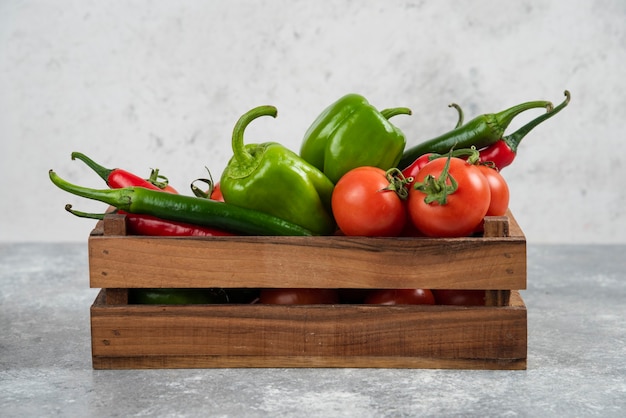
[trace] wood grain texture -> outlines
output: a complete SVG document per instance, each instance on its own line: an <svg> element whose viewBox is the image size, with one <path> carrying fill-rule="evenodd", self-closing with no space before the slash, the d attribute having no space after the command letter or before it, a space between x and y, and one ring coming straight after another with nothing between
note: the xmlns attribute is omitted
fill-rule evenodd
<svg viewBox="0 0 626 418"><path fill-rule="evenodd" d="M508 228L489 225L488 230L508 230L510 236L501 237L433 238L380 238L328 236L316 237L177 237L115 236L92 234L89 239L90 286L94 288L157 287L247 287L392 288L439 288L499 290L506 289L526 289L526 240L513 218L508 216Z"/></svg>
<svg viewBox="0 0 626 418"><path fill-rule="evenodd" d="M395 306L335 305L309 305L291 306L269 305L106 306L102 292L91 307L92 349L95 368L206 367L361 367L524 368L526 356L526 309L518 292L512 292L511 305L503 307Z"/></svg>
<svg viewBox="0 0 626 418"><path fill-rule="evenodd" d="M90 286L103 288L91 308L92 354L94 369L232 367L377 367L412 368L526 369L527 311L517 290L526 288L526 239L521 229L510 213L505 217L485 218L483 236L451 239L332 237L229 237L193 238L127 236L123 217L110 215L97 224L89 239ZM439 306L307 305L294 306L268 305L128 305L128 288L249 287L390 288L481 289L486 291L486 307Z"/></svg>

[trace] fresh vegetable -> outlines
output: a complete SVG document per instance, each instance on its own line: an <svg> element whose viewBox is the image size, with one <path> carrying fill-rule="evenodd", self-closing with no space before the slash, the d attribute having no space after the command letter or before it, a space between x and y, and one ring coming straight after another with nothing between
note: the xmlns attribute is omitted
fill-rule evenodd
<svg viewBox="0 0 626 418"><path fill-rule="evenodd" d="M152 169L150 176L147 180L152 184L156 186L160 189L172 193L179 193L174 187L169 184L168 178L160 174L159 173L159 169Z"/></svg>
<svg viewBox="0 0 626 418"><path fill-rule="evenodd" d="M156 216L163 219L197 225L217 228L227 231L249 235L297 235L304 236L313 235L311 231L280 218L261 212L207 199L162 192L141 187L131 187L101 190L88 188L72 184L59 177L54 171L50 169L49 177L56 186L70 193L83 197L104 202L126 212Z"/></svg>
<svg viewBox="0 0 626 418"><path fill-rule="evenodd" d="M507 182L497 169L487 164L478 164L476 166L480 172L484 175L488 182L490 191L490 202L489 207L485 216L504 216L509 206L510 192Z"/></svg>
<svg viewBox="0 0 626 418"><path fill-rule="evenodd" d="M514 160L517 154L518 147L521 141L534 127L555 115L568 105L570 98L570 93L566 90L564 93L566 98L561 104L552 110L540 116L529 122L510 135L504 137L487 147L480 150L480 160L484 162L491 162L500 170L510 165Z"/></svg>
<svg viewBox="0 0 626 418"><path fill-rule="evenodd" d="M169 305L204 304L221 304L228 303L228 298L226 293L220 289L201 289L163 288L131 288L128 292L128 300L129 304L146 304Z"/></svg>
<svg viewBox="0 0 626 418"><path fill-rule="evenodd" d="M104 180L110 188L119 188L135 186L142 187L153 190L161 190L161 188L153 184L148 180L142 178L126 170L117 168L113 169L109 169L102 166L80 152L73 152L71 155L72 160L78 159L84 162Z"/></svg>
<svg viewBox="0 0 626 418"><path fill-rule="evenodd" d="M436 304L443 305L477 306L485 306L485 290L469 290L465 289L461 290L449 289L437 289L432 291L435 298Z"/></svg>
<svg viewBox="0 0 626 418"><path fill-rule="evenodd" d="M407 192L401 180L393 177L393 170L386 172L380 168L364 166L352 169L341 178L336 185L332 197L332 209L338 226L345 235L352 236L398 236L405 225L407 218L405 205L401 196L406 197Z"/></svg>
<svg viewBox="0 0 626 418"><path fill-rule="evenodd" d="M442 154L446 153L453 148L469 148L473 145L478 149L488 146L501 139L504 132L508 126L517 115L527 110L540 107L552 110L552 103L548 101L533 101L520 104L495 114L483 114L473 119L465 124L439 136L414 146L405 150L398 164L399 169L404 169L410 165L419 157L427 153L435 153Z"/></svg>
<svg viewBox="0 0 626 418"><path fill-rule="evenodd" d="M406 185L409 187L413 184L416 176L420 169L433 159L441 156L440 154L432 153L427 153L420 156L412 163L402 171L403 176L407 179ZM453 107L457 110L458 114L458 119L457 124L455 128L462 126L464 117L463 111L459 105L453 103L448 106Z"/></svg>
<svg viewBox="0 0 626 418"><path fill-rule="evenodd" d="M268 288L260 290L259 303L264 304L294 305L325 304L334 304L339 303L339 296L337 290L333 289L329 289L291 288L275 289Z"/></svg>
<svg viewBox="0 0 626 418"><path fill-rule="evenodd" d="M152 216L139 214L127 213L122 210L117 212L126 216L126 225L129 234L134 235L157 236L231 236L236 234L214 228L204 227L182 222L170 221ZM88 213L75 210L69 204L64 208L69 212L79 217L95 219L104 219L105 213L100 214Z"/></svg>
<svg viewBox="0 0 626 418"><path fill-rule="evenodd" d="M487 212L490 202L490 190L488 181L477 167L460 158L450 156L446 158L439 158L430 162L419 171L415 179L415 184L409 189L408 208L409 217L418 230L431 237L451 237L466 236L472 233L481 222Z"/></svg>
<svg viewBox="0 0 626 418"><path fill-rule="evenodd" d="M347 94L326 108L316 119L308 129L304 136L300 151L301 157L322 171L334 184L351 169L362 166L372 166L387 170L396 166L402 155L406 142L404 134L387 120L393 116L400 114L412 114L409 108L395 108L379 111L362 96L355 94Z"/></svg>
<svg viewBox="0 0 626 418"><path fill-rule="evenodd" d="M378 290L371 291L365 299L365 304L399 305L413 305L420 304L435 305L435 299L432 292L427 289L380 289Z"/></svg>
<svg viewBox="0 0 626 418"><path fill-rule="evenodd" d="M318 234L325 235L332 233L336 227L331 212L331 197L334 185L322 172L280 144L273 142L244 145L243 136L244 130L251 121L262 116L276 117L278 111L272 106L260 106L244 114L235 125L232 138L233 155L223 173L220 181L221 189L225 202L238 207L256 210L282 219Z"/></svg>
<svg viewBox="0 0 626 418"><path fill-rule="evenodd" d="M191 184L191 189L195 196L214 200L224 202L224 200L219 183L215 183L212 177L210 170L206 168L210 178L201 178L194 180ZM195 182L201 182L206 183L208 187L207 191L205 191L197 186L196 186Z"/></svg>
<svg viewBox="0 0 626 418"><path fill-rule="evenodd" d="M221 188L219 183L218 183L216 184L215 184L213 189L209 196L212 200L224 202L224 198L222 192L221 193Z"/></svg>
<svg viewBox="0 0 626 418"><path fill-rule="evenodd" d="M436 158L440 157L440 154L431 153L427 153L419 157L410 165L403 170L402 171L403 176L408 180L407 185L409 187L413 184L417 175L422 168L431 161Z"/></svg>

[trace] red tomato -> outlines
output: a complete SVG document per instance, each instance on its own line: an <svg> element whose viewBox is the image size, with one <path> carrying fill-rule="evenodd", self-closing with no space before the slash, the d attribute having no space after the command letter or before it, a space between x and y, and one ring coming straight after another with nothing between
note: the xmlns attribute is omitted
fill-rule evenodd
<svg viewBox="0 0 626 418"><path fill-rule="evenodd" d="M370 289L351 289L345 288L347 289L338 289L340 303L349 304L362 304Z"/></svg>
<svg viewBox="0 0 626 418"><path fill-rule="evenodd" d="M348 172L336 183L331 200L333 213L338 226L345 235L352 236L398 236L403 229L407 219L405 204L394 190L385 190L389 185L385 170L374 167L365 166L353 169Z"/></svg>
<svg viewBox="0 0 626 418"><path fill-rule="evenodd" d="M365 304L380 304L387 305L426 304L431 305L435 304L435 299L432 292L427 289L381 289L372 291L365 299Z"/></svg>
<svg viewBox="0 0 626 418"><path fill-rule="evenodd" d="M478 306L482 306L485 305L485 290L449 290L435 289L437 290L432 290L437 304L444 305Z"/></svg>
<svg viewBox="0 0 626 418"><path fill-rule="evenodd" d="M317 289L295 288L280 288L276 289L261 289L259 297L259 303L266 304L293 305L318 304L335 304L339 302L339 298L337 290L333 289Z"/></svg>
<svg viewBox="0 0 626 418"><path fill-rule="evenodd" d="M509 203L509 191L508 184L500 173L494 168L484 165L478 165L477 167L486 178L489 184L491 195L490 204L486 216L503 216L507 211Z"/></svg>
<svg viewBox="0 0 626 418"><path fill-rule="evenodd" d="M210 195L210 199L212 200L224 202L224 198L221 191L220 185L221 184L218 183L214 184L213 189Z"/></svg>
<svg viewBox="0 0 626 418"><path fill-rule="evenodd" d="M409 191L408 210L410 218L414 225L427 236L436 237L454 237L470 235L479 225L487 212L491 200L489 185L487 180L477 167L469 164L462 159L450 157L449 176L454 178L458 185L457 190L447 195L447 201L444 205L437 202L426 203L424 199L428 196L423 192L412 187ZM448 159L443 157L432 161L422 168L418 173L415 182L420 183L429 175L439 179ZM449 177L445 184L451 185Z"/></svg>

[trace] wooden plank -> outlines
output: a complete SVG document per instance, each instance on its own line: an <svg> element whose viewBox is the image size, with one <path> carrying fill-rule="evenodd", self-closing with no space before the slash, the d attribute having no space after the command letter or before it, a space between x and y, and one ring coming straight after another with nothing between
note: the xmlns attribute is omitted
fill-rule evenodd
<svg viewBox="0 0 626 418"><path fill-rule="evenodd" d="M309 357L293 356L259 357L250 356L242 357L212 356L136 356L118 357L94 356L93 361L93 369L148 369L201 368L343 368L399 368L422 369L462 369L485 370L525 370L527 366L526 358L516 359L440 359L413 357L369 357L365 356L336 358L332 357Z"/></svg>
<svg viewBox="0 0 626 418"><path fill-rule="evenodd" d="M109 236L114 236L127 235L126 223L126 219L125 215L121 214L114 213L110 213L105 215L104 223L103 234Z"/></svg>
<svg viewBox="0 0 626 418"><path fill-rule="evenodd" d="M521 304L498 308L490 307L410 306L318 305L282 306L278 305L237 305L142 306L138 305L117 306L103 305L101 295L91 307L93 365L101 367L112 358L138 359L137 368L148 357L180 359L172 364L178 367L191 367L194 362L201 364L226 358L230 367L263 367L273 363L263 363L258 360L298 357L300 363L310 362L324 367L357 365L360 359L367 359L368 367L390 367L392 358L400 366L405 358L442 360L432 363L434 368L465 361L484 365L496 359L519 366L526 357L526 307ZM425 360L415 361L415 367L423 367ZM98 363L98 358L109 360Z"/></svg>
<svg viewBox="0 0 626 418"><path fill-rule="evenodd" d="M509 218L505 216L500 216L496 217L495 216L491 217L485 217L483 224L483 237L510 237L509 224Z"/></svg>
<svg viewBox="0 0 626 418"><path fill-rule="evenodd" d="M513 215L509 210L506 215L509 219L509 235L512 237L525 239L525 236L520 226Z"/></svg>
<svg viewBox="0 0 626 418"><path fill-rule="evenodd" d="M526 244L524 239L506 238L466 238L444 239L414 238L320 237L212 237L192 238L128 236L124 237L90 236L89 243L90 287L97 288L152 287L253 287L388 288L522 289L526 287Z"/></svg>

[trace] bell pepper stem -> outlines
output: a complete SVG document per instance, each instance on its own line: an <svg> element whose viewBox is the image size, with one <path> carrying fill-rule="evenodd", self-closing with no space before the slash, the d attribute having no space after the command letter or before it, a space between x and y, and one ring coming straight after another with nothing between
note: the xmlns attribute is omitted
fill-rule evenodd
<svg viewBox="0 0 626 418"><path fill-rule="evenodd" d="M511 134L502 138L508 146L513 152L517 152L517 148L524 137L535 127L544 121L550 118L558 113L567 106L570 100L571 96L569 91L565 89L564 94L566 97L564 101L556 107L529 122Z"/></svg>
<svg viewBox="0 0 626 418"><path fill-rule="evenodd" d="M111 173L115 169L109 169L102 166L91 159L85 155L79 152L72 152L71 157L72 160L78 159L82 161L89 167L99 175L103 180L107 181Z"/></svg>
<svg viewBox="0 0 626 418"><path fill-rule="evenodd" d="M380 113L386 119L388 119L394 116L402 114L407 115L411 115L412 113L411 109L404 107L399 107L397 108L392 108L381 110Z"/></svg>
<svg viewBox="0 0 626 418"><path fill-rule="evenodd" d="M268 105L264 105L252 109L241 116L234 126L232 137L232 146L234 157L240 164L245 165L251 164L256 159L245 148L243 135L246 128L253 120L262 116L271 116L275 118L277 115L277 110L274 106Z"/></svg>

